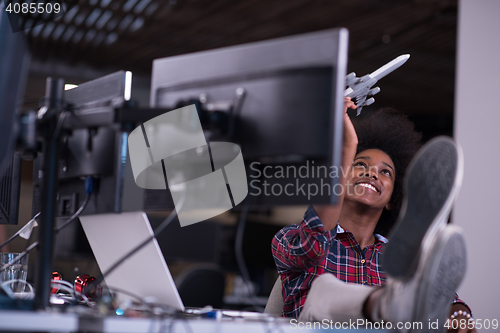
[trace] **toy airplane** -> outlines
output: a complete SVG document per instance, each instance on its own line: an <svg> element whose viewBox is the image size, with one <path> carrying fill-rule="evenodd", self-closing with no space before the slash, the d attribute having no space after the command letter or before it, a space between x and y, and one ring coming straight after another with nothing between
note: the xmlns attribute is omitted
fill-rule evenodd
<svg viewBox="0 0 500 333"><path fill-rule="evenodd" d="M380 92L380 87L370 88L374 85L382 78L404 64L410 56L409 53L398 57L381 67L375 71L360 78L356 77L356 74L353 72L347 75L346 80L346 86L348 87L345 91L344 96L349 97L354 100L357 107L357 116L361 113L363 106L367 106L373 104L375 100L372 96ZM368 95L372 98L367 99Z"/></svg>

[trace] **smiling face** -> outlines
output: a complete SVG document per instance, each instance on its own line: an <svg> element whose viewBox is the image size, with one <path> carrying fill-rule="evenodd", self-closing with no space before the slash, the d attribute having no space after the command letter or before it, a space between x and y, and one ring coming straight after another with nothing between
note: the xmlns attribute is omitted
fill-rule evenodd
<svg viewBox="0 0 500 333"><path fill-rule="evenodd" d="M368 149L357 154L353 162L352 169L348 177L347 188L345 200L354 201L378 209L389 208L389 204L394 187L395 173L395 169L393 161L387 154L380 150L376 149Z"/></svg>

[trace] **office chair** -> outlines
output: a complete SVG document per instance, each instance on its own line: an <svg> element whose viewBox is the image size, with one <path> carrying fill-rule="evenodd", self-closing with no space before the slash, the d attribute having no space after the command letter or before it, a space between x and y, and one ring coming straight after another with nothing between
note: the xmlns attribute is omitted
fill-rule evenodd
<svg viewBox="0 0 500 333"><path fill-rule="evenodd" d="M213 308L222 308L225 285L225 276L221 269L217 265L205 264L199 264L191 267L182 272L176 280L176 284L180 296L183 302L185 307L203 307L210 304Z"/></svg>
<svg viewBox="0 0 500 333"><path fill-rule="evenodd" d="M280 317L282 314L284 302L283 300L281 279L282 278L278 277L275 283L269 296L268 301L264 310L264 313L268 313L274 316Z"/></svg>

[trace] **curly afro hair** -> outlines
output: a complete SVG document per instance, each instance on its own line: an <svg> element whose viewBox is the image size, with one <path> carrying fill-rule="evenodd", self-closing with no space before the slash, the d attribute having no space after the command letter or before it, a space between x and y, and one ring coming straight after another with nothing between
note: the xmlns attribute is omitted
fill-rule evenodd
<svg viewBox="0 0 500 333"><path fill-rule="evenodd" d="M362 116L352 119L358 138L357 154L368 149L377 149L386 153L392 160L394 164L396 173L393 192L390 202L390 210L384 210L374 231L385 236L386 236L396 221L401 208L403 196L403 182L406 170L412 158L421 146L421 134L416 131L412 122L403 113L391 108L381 108L376 111L366 112Z"/></svg>

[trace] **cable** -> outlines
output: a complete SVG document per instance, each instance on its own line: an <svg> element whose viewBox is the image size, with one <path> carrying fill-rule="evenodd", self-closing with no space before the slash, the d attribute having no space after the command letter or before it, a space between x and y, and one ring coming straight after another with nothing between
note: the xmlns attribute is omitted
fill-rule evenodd
<svg viewBox="0 0 500 333"><path fill-rule="evenodd" d="M80 207L69 219L57 227L55 229L56 233L57 233L67 226L76 219L78 218L78 217L83 211L86 207L90 199L91 195L89 194L88 194L82 205Z"/></svg>
<svg viewBox="0 0 500 333"><path fill-rule="evenodd" d="M62 224L55 228L56 233L57 233L68 225L76 219L83 211L86 207L88 203L93 192L94 184L94 178L89 176L85 178L85 190L87 195L86 198L78 210L66 221Z"/></svg>
<svg viewBox="0 0 500 333"><path fill-rule="evenodd" d="M89 298L83 294L75 290L74 285L74 284L64 280L51 280L51 284L52 288L58 288L57 292L58 291L60 290L65 291L69 293L77 300L76 297L77 296L81 297L86 303L89 303Z"/></svg>
<svg viewBox="0 0 500 333"><path fill-rule="evenodd" d="M8 244L12 241L28 228L32 225L31 224L35 222L36 218L40 215L40 212L39 212L29 221L20 229L8 239L4 242L5 243L0 244L0 248L1 248Z"/></svg>
<svg viewBox="0 0 500 333"><path fill-rule="evenodd" d="M154 231L153 235L144 240L144 241L131 250L114 263L106 272L102 273L97 279L97 283L100 283L105 279L103 278L111 273L122 264L159 235L172 221L177 215L177 210L175 209L181 210L183 205L185 201L185 193L179 202L178 208L177 206L169 215Z"/></svg>
<svg viewBox="0 0 500 333"><path fill-rule="evenodd" d="M34 290L32 285L26 281L21 279L14 279L10 280L1 282L1 287L10 298L15 299L33 299L35 295ZM12 287L7 287L15 283L19 283L24 285L23 290L27 285L29 289L29 291L28 292L18 293L13 292L11 288Z"/></svg>
<svg viewBox="0 0 500 333"><path fill-rule="evenodd" d="M77 296L81 298L81 299L86 305L91 306L92 306L92 304L89 299L89 298L82 294L76 291L75 291L73 287L69 287L65 285L60 285L58 291L64 291L68 293L73 298L68 300L75 302L79 302L80 301L77 297ZM59 294L55 294L55 297L67 300L67 298L63 296L64 297L60 297L65 294L60 293Z"/></svg>
<svg viewBox="0 0 500 333"><path fill-rule="evenodd" d="M237 227L235 239L235 254L237 263L244 282L247 286L250 294L248 295L254 309L260 312L263 312L264 308L258 304L255 293L253 289L252 282L244 259L243 252L243 238L246 222L246 221L251 204L251 198L247 198L244 203L240 215Z"/></svg>
<svg viewBox="0 0 500 333"><path fill-rule="evenodd" d="M141 304L145 305L151 309L152 308L152 304L147 302L145 299L137 295L126 290L114 287L104 286L103 285L103 290L106 290L110 293L108 294L112 294L112 292L120 293L128 296L135 299L141 303Z"/></svg>
<svg viewBox="0 0 500 333"><path fill-rule="evenodd" d="M74 285L68 281L62 280L56 280L52 279L51 282L52 285L55 285L55 287L59 287L60 285L64 285L73 289Z"/></svg>
<svg viewBox="0 0 500 333"><path fill-rule="evenodd" d="M247 199L244 204L241 211L236 232L235 241L235 254L238 266L243 279L245 283L250 284L251 280L247 269L242 250L243 246L243 238L246 221L248 214L250 203L249 199Z"/></svg>

